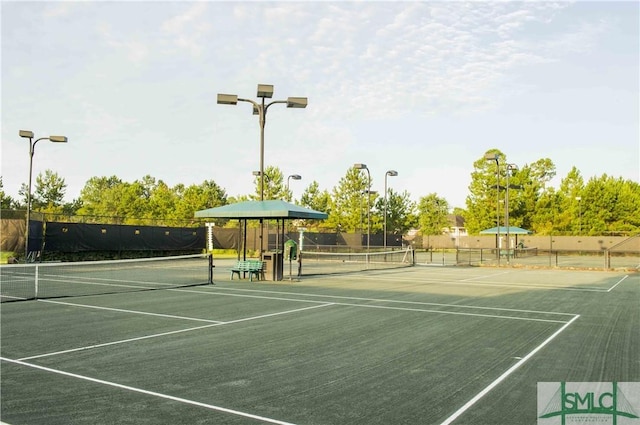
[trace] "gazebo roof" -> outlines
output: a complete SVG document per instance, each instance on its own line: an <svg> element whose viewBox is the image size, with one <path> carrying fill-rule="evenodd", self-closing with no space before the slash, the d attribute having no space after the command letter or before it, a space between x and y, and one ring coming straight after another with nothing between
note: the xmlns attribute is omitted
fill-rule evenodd
<svg viewBox="0 0 640 425"><path fill-rule="evenodd" d="M513 226L509 226L508 230L507 232L507 227L503 226L498 227L500 228L495 227L487 229L480 231L480 234L498 234L496 233L504 234L508 234L506 233L518 235L527 234L532 234L533 232L522 228Z"/></svg>
<svg viewBox="0 0 640 425"><path fill-rule="evenodd" d="M242 219L325 219L329 216L326 213L306 208L280 200L269 200L265 201L248 201L230 204L223 206L194 212L196 218L219 218Z"/></svg>

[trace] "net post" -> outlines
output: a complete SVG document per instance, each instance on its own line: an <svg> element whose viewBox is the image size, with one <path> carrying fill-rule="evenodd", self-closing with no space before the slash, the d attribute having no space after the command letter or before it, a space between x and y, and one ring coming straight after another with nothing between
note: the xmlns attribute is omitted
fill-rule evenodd
<svg viewBox="0 0 640 425"><path fill-rule="evenodd" d="M36 263L35 267L34 282L34 299L38 299L38 293L39 273L39 267Z"/></svg>
<svg viewBox="0 0 640 425"><path fill-rule="evenodd" d="M215 266L213 263L213 254L209 252L208 257L208 284L213 285L214 285L213 278L213 269Z"/></svg>

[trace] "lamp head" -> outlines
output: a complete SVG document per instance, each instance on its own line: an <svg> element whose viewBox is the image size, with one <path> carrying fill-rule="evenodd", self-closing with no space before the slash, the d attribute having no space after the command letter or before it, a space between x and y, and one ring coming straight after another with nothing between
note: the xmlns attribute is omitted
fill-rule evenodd
<svg viewBox="0 0 640 425"><path fill-rule="evenodd" d="M488 153L483 157L488 161L498 161L500 155L497 153Z"/></svg>
<svg viewBox="0 0 640 425"><path fill-rule="evenodd" d="M238 101L238 96L236 95L224 94L218 94L217 97L217 103L220 104L236 105Z"/></svg>
<svg viewBox="0 0 640 425"><path fill-rule="evenodd" d="M299 175L295 174L291 175L289 177L295 180L300 180L303 178Z"/></svg>
<svg viewBox="0 0 640 425"><path fill-rule="evenodd" d="M50 136L49 139L51 142L60 143L67 143L68 141L67 137L65 136Z"/></svg>
<svg viewBox="0 0 640 425"><path fill-rule="evenodd" d="M305 97L288 97L287 100L287 108L306 108L306 107L308 103L308 99Z"/></svg>
<svg viewBox="0 0 640 425"><path fill-rule="evenodd" d="M355 169L361 170L362 169L368 169L366 164L359 163L355 163L353 167Z"/></svg>
<svg viewBox="0 0 640 425"><path fill-rule="evenodd" d="M273 90L273 85L259 84L258 85L257 92L257 96L263 98L272 98L274 89Z"/></svg>
<svg viewBox="0 0 640 425"><path fill-rule="evenodd" d="M395 170L390 170L386 172L386 175L389 176L398 176L398 172Z"/></svg>
<svg viewBox="0 0 640 425"><path fill-rule="evenodd" d="M32 131L24 130L20 130L19 132L19 136L24 138L28 138L32 139L34 137L34 133Z"/></svg>

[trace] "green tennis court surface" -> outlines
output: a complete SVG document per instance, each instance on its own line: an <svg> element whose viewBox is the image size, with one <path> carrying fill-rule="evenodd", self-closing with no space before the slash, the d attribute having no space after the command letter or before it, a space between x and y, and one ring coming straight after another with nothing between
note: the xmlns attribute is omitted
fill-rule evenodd
<svg viewBox="0 0 640 425"><path fill-rule="evenodd" d="M265 282L229 280L232 261L216 261L215 285L1 303L1 421L11 424L365 424L536 424L536 386L539 381L640 381L640 275L609 272L476 268L416 267L306 276L299 281ZM285 280L290 276L285 262Z"/></svg>

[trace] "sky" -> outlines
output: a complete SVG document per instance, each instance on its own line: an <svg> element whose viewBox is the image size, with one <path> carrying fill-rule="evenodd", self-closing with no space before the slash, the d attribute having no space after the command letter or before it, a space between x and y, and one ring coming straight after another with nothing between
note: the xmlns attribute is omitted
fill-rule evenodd
<svg viewBox="0 0 640 425"><path fill-rule="evenodd" d="M521 2L279 2L149 1L15 2L2 0L1 5L1 172L5 193L17 199L20 186L28 181L29 143L18 136L19 130L32 130L36 138L65 134L68 144L38 142L33 160L33 178L50 168L67 182L66 202L76 198L90 177L116 176L129 183L149 175L172 186L215 181L230 197L255 193L254 175L260 164L260 127L250 103L240 102L235 106L216 104L218 92L257 101L257 84L274 85L274 100L307 96L307 109L289 109L278 103L268 108L265 131L265 166L277 166L285 176L299 173L303 180L289 182L296 200L313 181L331 193L355 162L368 165L374 190L384 193L385 172L396 169L398 177L388 177L388 187L397 192L407 191L415 201L434 192L455 207L464 207L474 163L492 148L505 153L504 161L521 166L549 157L556 166L555 188L575 165L585 180L605 175L640 181L639 87L640 73L639 2Z"/></svg>

